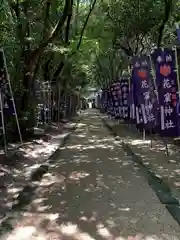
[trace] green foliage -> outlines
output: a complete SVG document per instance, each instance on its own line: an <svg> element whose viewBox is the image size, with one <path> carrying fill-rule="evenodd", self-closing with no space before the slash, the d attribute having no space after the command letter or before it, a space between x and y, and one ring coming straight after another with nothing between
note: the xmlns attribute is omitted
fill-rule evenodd
<svg viewBox="0 0 180 240"><path fill-rule="evenodd" d="M18 114L20 118L21 129L32 127L35 123L35 113L37 101L35 97L35 86L36 81L50 81L55 80L64 92L72 92L77 89L85 89L89 82L89 62L91 60L89 44L93 45L89 39L85 35L84 29L86 28L92 11L94 6L95 0L85 2L68 0L39 0L3 0L0 9L0 45L4 48L5 52L13 90L17 106ZM10 129L14 128L14 121L9 119L7 128Z"/></svg>
<svg viewBox="0 0 180 240"><path fill-rule="evenodd" d="M68 93L77 90L82 92L86 92L89 85L97 87L102 87L112 80L119 78L123 69L128 69L129 59L136 54L148 53L153 46L157 46L159 41L164 47L176 43L176 33L174 25L176 21L180 22L180 5L179 1L171 0L103 0L99 1L91 0L86 1L76 0L73 3L72 0L18 0L3 0L0 9L0 44L5 50L9 70L19 113L22 118L22 122L34 123L34 112L37 102L35 98L35 90L34 86L36 81L56 81L61 90ZM22 102L25 102L22 108Z"/></svg>
<svg viewBox="0 0 180 240"><path fill-rule="evenodd" d="M128 67L129 61L133 55L149 53L153 47L160 45L165 46L169 46L177 43L176 37L175 22L180 21L180 5L178 1L172 0L137 0L133 1L129 0L123 0L119 1L113 0L103 0L97 7L92 18L94 21L89 23L90 26L88 30L96 39L98 43L98 47L91 66L93 74L93 83L101 87L105 86L111 81L120 77L123 68L128 71ZM101 16L98 18L95 16Z"/></svg>

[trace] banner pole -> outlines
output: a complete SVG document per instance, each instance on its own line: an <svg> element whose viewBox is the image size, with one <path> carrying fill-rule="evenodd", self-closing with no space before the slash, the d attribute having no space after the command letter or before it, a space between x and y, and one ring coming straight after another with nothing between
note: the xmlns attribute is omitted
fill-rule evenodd
<svg viewBox="0 0 180 240"><path fill-rule="evenodd" d="M58 125L60 122L60 85L58 82L57 91L57 101L58 99L57 104L57 110L58 118L57 116L58 120Z"/></svg>
<svg viewBox="0 0 180 240"><path fill-rule="evenodd" d="M179 100L180 102L180 82L179 75L178 62L177 49L176 45L174 48L175 52L176 66L177 80L178 90Z"/></svg>
<svg viewBox="0 0 180 240"><path fill-rule="evenodd" d="M146 140L146 132L144 126L143 129L143 140Z"/></svg>
<svg viewBox="0 0 180 240"><path fill-rule="evenodd" d="M153 68L153 65L151 55L149 54L150 59L151 69L152 77L155 89L156 97L159 105L159 98L157 86L155 79L155 72ZM167 157L169 154L168 147L166 142L163 137L161 137L164 144L165 145L166 153ZM152 147L152 142L151 145Z"/></svg>
<svg viewBox="0 0 180 240"><path fill-rule="evenodd" d="M49 82L48 84L48 125L50 125L51 113L50 114L51 110L50 107L51 109L50 104L50 95Z"/></svg>
<svg viewBox="0 0 180 240"><path fill-rule="evenodd" d="M128 116L129 114L128 119L128 126L129 130L131 130L131 126L130 119L131 116L130 111L131 111L130 106L130 100L129 102L130 96L130 83L131 85L130 81L130 77L128 77L128 85L129 83L128 90L128 107L127 105L128 109ZM129 68L128 70L130 71Z"/></svg>
<svg viewBox="0 0 180 240"><path fill-rule="evenodd" d="M180 80L179 75L178 62L177 47L175 46L174 48L175 52L176 66L177 79L178 91L178 95L179 97L177 107L178 105L177 112L178 122L179 124L180 112L179 114L180 106L180 102L179 104L180 100ZM179 134L179 130L178 128L178 132Z"/></svg>
<svg viewBox="0 0 180 240"><path fill-rule="evenodd" d="M5 50L1 49L2 50L4 63L6 73L7 77L7 79L9 87L11 97L13 105L15 116L17 126L20 140L21 144L23 144L21 131L20 128L19 122L17 114L17 112L14 99L13 92L11 86L10 78L9 75L7 67L6 59L5 56L4 51Z"/></svg>
<svg viewBox="0 0 180 240"><path fill-rule="evenodd" d="M152 131L152 127L151 129L151 134L150 145L151 149L153 146L153 142Z"/></svg>

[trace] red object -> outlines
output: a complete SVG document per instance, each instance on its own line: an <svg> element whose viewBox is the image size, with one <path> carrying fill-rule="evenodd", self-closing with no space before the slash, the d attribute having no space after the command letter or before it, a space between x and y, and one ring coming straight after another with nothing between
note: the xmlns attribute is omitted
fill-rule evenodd
<svg viewBox="0 0 180 240"><path fill-rule="evenodd" d="M138 71L138 76L142 78L143 79L145 79L147 77L147 73L146 70L142 70L144 69Z"/></svg>
<svg viewBox="0 0 180 240"><path fill-rule="evenodd" d="M175 108L176 105L176 101L175 99L172 103Z"/></svg>
<svg viewBox="0 0 180 240"><path fill-rule="evenodd" d="M165 65L161 65L160 70L160 72L163 76L168 77L166 76L170 75L171 71L171 67L169 65L163 64Z"/></svg>
<svg viewBox="0 0 180 240"><path fill-rule="evenodd" d="M176 100L177 96L176 98L176 93L173 93L172 96L172 100Z"/></svg>

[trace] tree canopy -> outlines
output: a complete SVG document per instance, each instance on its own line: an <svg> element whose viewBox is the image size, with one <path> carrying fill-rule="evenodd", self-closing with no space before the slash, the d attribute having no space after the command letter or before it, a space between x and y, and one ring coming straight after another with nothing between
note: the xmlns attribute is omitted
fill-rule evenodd
<svg viewBox="0 0 180 240"><path fill-rule="evenodd" d="M27 110L32 113L37 103L35 92L36 82L49 82L54 86L58 86L60 91L71 92L77 90L83 92L89 86L102 87L112 80L118 78L124 69L128 69L129 60L133 55L149 53L152 47L167 46L177 44L176 35L175 23L180 21L180 1L170 0L96 0L2 0L0 7L0 44L4 49L6 56L16 101L18 112L23 116Z"/></svg>

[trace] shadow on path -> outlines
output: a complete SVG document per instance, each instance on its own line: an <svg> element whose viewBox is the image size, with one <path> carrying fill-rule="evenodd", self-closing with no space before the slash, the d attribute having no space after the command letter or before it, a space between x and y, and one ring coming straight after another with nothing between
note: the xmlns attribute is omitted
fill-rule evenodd
<svg viewBox="0 0 180 240"><path fill-rule="evenodd" d="M22 234L26 230L26 237L22 240L50 240L54 239L63 240L122 240L129 235L134 235L139 232L152 237L148 239L178 240L179 232L179 227L169 214L163 205L161 204L143 176L141 176L137 164L131 161L131 157L126 154L119 142L110 136L108 131L98 117L96 111L85 112L82 123L80 123L77 130L73 133L71 138L67 145L61 148L61 152L56 163L52 163L48 173L44 175L44 177L36 191L36 197L29 206L25 209L17 224L13 222L15 229L13 235ZM28 238L28 231L31 236ZM6 240L15 240L16 238Z"/></svg>

